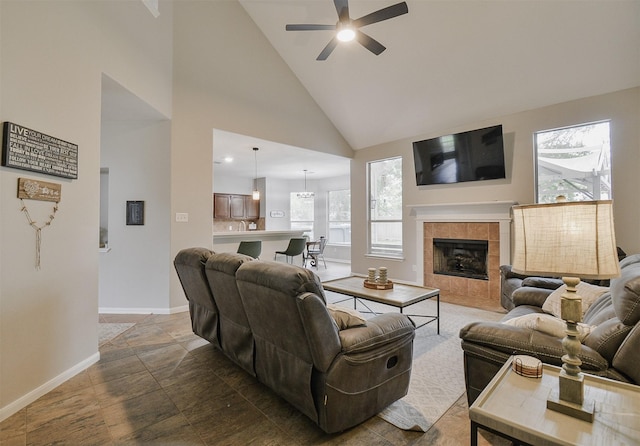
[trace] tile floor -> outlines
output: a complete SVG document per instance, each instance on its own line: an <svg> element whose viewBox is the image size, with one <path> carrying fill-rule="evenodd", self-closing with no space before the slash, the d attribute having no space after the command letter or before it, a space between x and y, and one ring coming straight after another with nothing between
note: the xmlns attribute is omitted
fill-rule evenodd
<svg viewBox="0 0 640 446"><path fill-rule="evenodd" d="M341 434L329 435L324 433L311 421L271 391L244 372L208 343L192 333L188 313L169 315L100 315L100 322L135 322L135 326L100 347L100 361L4 421L0 425L0 446L57 444L62 445L306 445L314 444L369 445L468 445L470 440L467 403L464 394L427 433L405 432L377 417ZM479 444L510 444L503 440L482 432ZM327 278L338 273L339 268L348 273L348 267L336 265L319 274Z"/></svg>

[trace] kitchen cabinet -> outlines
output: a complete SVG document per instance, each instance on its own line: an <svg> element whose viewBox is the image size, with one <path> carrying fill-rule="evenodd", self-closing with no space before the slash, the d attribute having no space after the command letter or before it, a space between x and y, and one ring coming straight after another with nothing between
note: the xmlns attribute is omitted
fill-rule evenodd
<svg viewBox="0 0 640 446"><path fill-rule="evenodd" d="M230 215L231 219L244 219L246 215L245 212L245 203L243 195L230 195Z"/></svg>
<svg viewBox="0 0 640 446"><path fill-rule="evenodd" d="M243 220L256 220L259 216L259 200L255 201L253 200L251 195L224 194L214 193L214 218L220 219Z"/></svg>
<svg viewBox="0 0 640 446"><path fill-rule="evenodd" d="M214 194L214 218L223 219L231 219L230 206L230 195L226 194Z"/></svg>
<svg viewBox="0 0 640 446"><path fill-rule="evenodd" d="M260 216L260 200L254 200L251 195L245 195L244 198L245 206L244 204L246 218L250 220L257 220Z"/></svg>

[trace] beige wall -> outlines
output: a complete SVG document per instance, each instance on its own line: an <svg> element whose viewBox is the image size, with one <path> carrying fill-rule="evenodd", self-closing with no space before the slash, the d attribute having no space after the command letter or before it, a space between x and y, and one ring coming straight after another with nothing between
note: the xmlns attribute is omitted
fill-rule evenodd
<svg viewBox="0 0 640 446"><path fill-rule="evenodd" d="M640 209L636 192L640 190L640 95L640 88L635 88L577 100L519 113L472 123L455 128L443 129L437 134L424 134L357 151L352 166L351 182L352 192L352 223L354 228L366 228L366 165L368 161L396 156L403 156L403 219L404 261L366 258L366 230L354 231L352 237L352 271L365 274L369 266L388 266L390 278L421 282L412 268L416 259L416 250L421 249L420 242L416 238L414 217L410 213L409 205L494 201L515 201L522 204L533 203L535 199L533 132L606 119L611 119L611 131L613 191L616 232L618 244L629 253L640 253ZM505 136L505 147L507 179L436 186L416 186L413 161L412 141L488 126L502 123Z"/></svg>
<svg viewBox="0 0 640 446"><path fill-rule="evenodd" d="M170 235L170 148L170 121L123 121L102 123L101 168L109 168L109 195L108 229L109 251L100 253L99 298L99 312L104 313L148 313L163 314L177 310L169 306L169 277L173 273L169 259ZM144 225L126 225L126 204L128 200L144 200ZM183 311L187 304L185 299L182 304Z"/></svg>
<svg viewBox="0 0 640 446"><path fill-rule="evenodd" d="M99 259L98 255L101 123L101 80L104 73L163 116L172 117L170 128L161 131L170 138L170 176L164 178L169 187L157 197L168 209L165 222L172 235L157 240L159 250L167 253L158 269L165 272L159 280L170 284L166 309L183 308L186 302L171 264L177 250L190 246L211 246L212 135L215 128L350 157L353 152L237 2L160 2L160 17L154 19L140 1L5 1L0 1L0 120L11 121L72 142L79 145L79 178L73 181L0 167L0 421L98 359L97 332L99 281ZM22 214L16 195L17 177L33 177L62 184L62 202L54 223L43 230L42 270L33 269L35 235ZM51 210L50 204L36 203L28 205L35 220L44 222ZM139 253L148 240L133 238L128 249ZM175 212L189 212L189 223L175 223ZM139 306L157 305L155 300Z"/></svg>
<svg viewBox="0 0 640 446"><path fill-rule="evenodd" d="M354 153L237 2L177 2L174 7L174 19L176 32L174 42L174 87L172 133L172 212L189 212L188 224L172 222L172 256L186 246L200 246L211 247L212 185L212 133L214 128L295 146L350 157ZM171 301L172 307L184 299L177 277L172 274Z"/></svg>
<svg viewBox="0 0 640 446"><path fill-rule="evenodd" d="M13 122L74 143L79 147L78 180L70 180L2 167L0 173L0 420L97 359L99 183L101 94L101 75L106 72L165 114L170 115L171 89L171 8L165 8L160 19L154 19L141 2L29 1L1 1L0 6L0 51L2 63L0 74L0 120ZM34 269L35 233L20 211L20 201L15 197L18 177L34 178L62 184L62 197L59 210L52 224L42 230L42 268ZM51 203L28 201L30 215L39 223L45 222L51 210Z"/></svg>
<svg viewBox="0 0 640 446"><path fill-rule="evenodd" d="M169 308L182 307L185 301L170 262L177 251L188 246L211 246L212 134L215 128L349 157L351 149L236 2L160 2L160 18L154 19L140 1L0 1L0 120L15 122L79 145L79 179L67 180L1 167L0 176L0 420L97 359L98 259L101 77L104 73L171 120L170 190L164 198L170 203L170 244L164 268L170 272ZM352 167L353 228L364 228L364 165L367 160L399 154L405 157L405 204L476 201L489 199L528 202L533 198L531 131L605 118L614 119L614 189L620 244L630 251L638 251L638 213L635 197L639 181L638 89L443 130L442 134L501 121L513 141L508 181L420 190L413 184L411 140L436 135L423 135L359 151ZM18 177L31 177L62 184L62 202L53 224L43 230L42 270L33 270L35 232L27 224L15 194ZM389 264L391 277L412 280L411 265L415 255L414 225L406 211L405 261ZM353 231L353 270L366 271L364 231ZM52 208L45 203L29 203L31 215L38 222L44 221ZM189 212L189 223L175 223L173 216L177 212Z"/></svg>

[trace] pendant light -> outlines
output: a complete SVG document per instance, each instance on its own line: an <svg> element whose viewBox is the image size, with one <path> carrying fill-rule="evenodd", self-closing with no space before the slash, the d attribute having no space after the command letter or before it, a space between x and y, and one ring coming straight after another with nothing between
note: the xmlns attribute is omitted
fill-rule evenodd
<svg viewBox="0 0 640 446"><path fill-rule="evenodd" d="M252 196L253 200L257 200L256 201L260 199L260 193L257 186L257 151L260 149L256 147L253 148L254 154L255 175L254 178L254 189L252 193Z"/></svg>
<svg viewBox="0 0 640 446"><path fill-rule="evenodd" d="M306 179L307 173L307 169L304 169L304 192L301 192L297 193L297 197L300 198L310 198L315 196L314 192L307 192L307 181L306 183L307 177Z"/></svg>

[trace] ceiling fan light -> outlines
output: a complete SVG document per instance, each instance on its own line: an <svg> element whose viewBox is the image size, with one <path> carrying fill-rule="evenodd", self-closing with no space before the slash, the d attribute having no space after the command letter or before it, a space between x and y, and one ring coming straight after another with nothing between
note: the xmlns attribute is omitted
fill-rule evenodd
<svg viewBox="0 0 640 446"><path fill-rule="evenodd" d="M338 31L336 38L342 42L347 42L352 41L355 37L355 32L353 28L349 27L344 27Z"/></svg>

